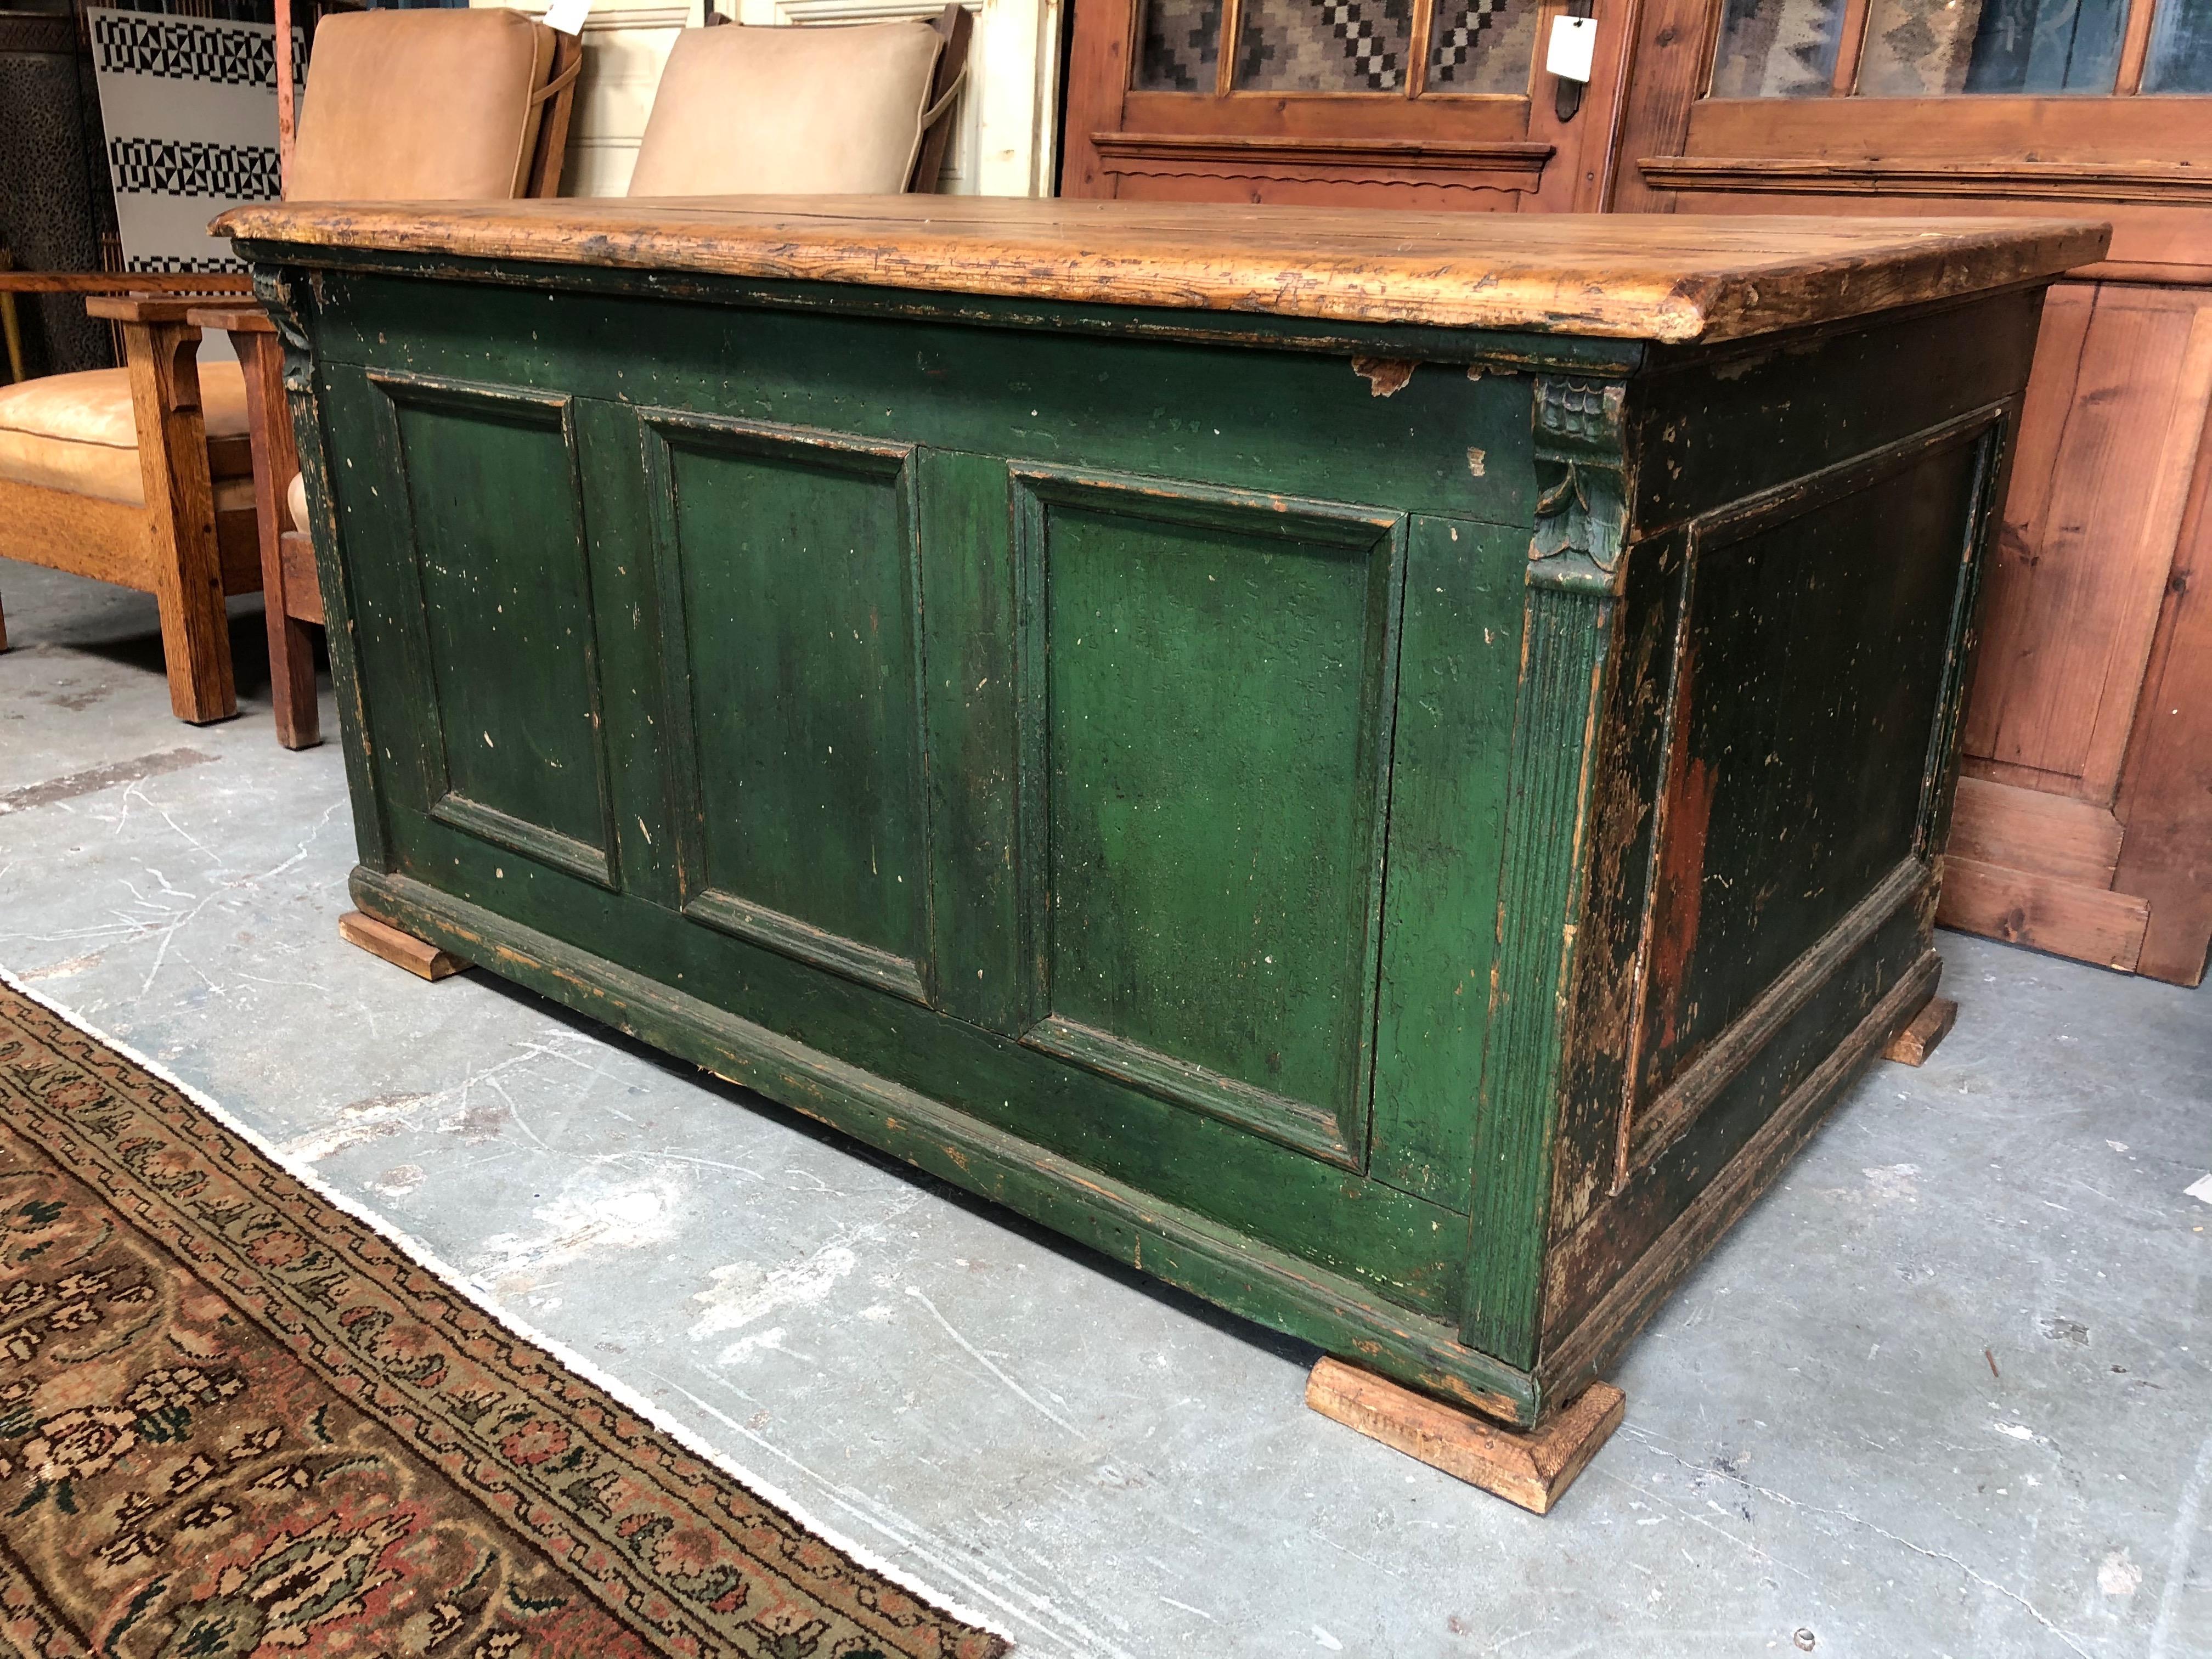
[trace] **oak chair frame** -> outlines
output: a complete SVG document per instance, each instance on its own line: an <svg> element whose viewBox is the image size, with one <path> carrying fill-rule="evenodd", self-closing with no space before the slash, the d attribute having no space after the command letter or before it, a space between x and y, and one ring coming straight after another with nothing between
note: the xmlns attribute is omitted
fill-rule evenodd
<svg viewBox="0 0 2212 1659"><path fill-rule="evenodd" d="M259 587L255 527L248 510L216 511L214 474L236 475L246 439L217 439L212 458L201 406L196 353L201 332L187 318L199 301L175 291L178 288L232 289L236 281L202 275L166 283L94 273L21 273L7 283L13 292L90 291L89 312L121 325L136 422L143 502L134 505L17 481L0 480L0 552L11 558L151 592L156 599L173 711L184 721L205 724L237 713L223 599ZM169 294L100 293L98 289L156 286L171 289ZM4 611L0 612L0 650L7 647Z"/></svg>
<svg viewBox="0 0 2212 1659"><path fill-rule="evenodd" d="M321 621L310 556L285 580L283 489L297 468L274 337L244 275L0 271L0 293L87 293L89 313L118 325L131 381L144 501L137 507L30 483L0 480L0 556L111 582L155 596L173 712L187 723L204 724L235 716L238 706L225 604L228 596L263 592L270 639L270 674L281 741L295 749L319 742L311 641L301 623ZM544 101L528 176L529 195L557 194L582 47L576 37L560 34L539 99ZM207 439L196 358L204 326L228 330L246 381L249 432L245 438ZM250 459L253 489L251 507L216 511L213 478L242 476ZM7 648L4 610L0 610L0 651Z"/></svg>

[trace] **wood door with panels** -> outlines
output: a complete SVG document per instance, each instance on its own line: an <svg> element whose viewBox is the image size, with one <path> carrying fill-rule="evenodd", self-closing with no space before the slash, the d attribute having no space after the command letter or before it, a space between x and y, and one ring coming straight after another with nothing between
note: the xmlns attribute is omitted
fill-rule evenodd
<svg viewBox="0 0 2212 1659"><path fill-rule="evenodd" d="M2002 539L1989 574L1942 919L1948 925L2187 984L2202 976L2212 920L2212 529L2206 509L2208 407L2212 407L2212 9L2189 0L1644 0L1618 150L1614 204L1627 210L1737 214L2093 214L2115 225L2111 256L2051 289L2016 448Z"/></svg>
<svg viewBox="0 0 2212 1659"><path fill-rule="evenodd" d="M1061 195L1128 199L1262 202L1462 210L1595 210L1603 205L1629 14L1613 0L1601 7L1594 76L1587 89L1544 71L1542 46L1557 15L1591 14L1593 0L1081 0L1070 46Z"/></svg>

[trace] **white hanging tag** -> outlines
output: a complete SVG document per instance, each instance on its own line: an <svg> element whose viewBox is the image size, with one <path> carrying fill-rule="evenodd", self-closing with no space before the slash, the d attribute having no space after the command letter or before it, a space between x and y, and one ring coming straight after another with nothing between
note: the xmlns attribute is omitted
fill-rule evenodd
<svg viewBox="0 0 2212 1659"><path fill-rule="evenodd" d="M591 0L551 0L543 15L543 21L556 31L573 36L579 35L591 9Z"/></svg>
<svg viewBox="0 0 2212 1659"><path fill-rule="evenodd" d="M1547 46L1546 67L1549 73L1562 79L1587 83L1592 77L1597 22L1593 17L1556 16Z"/></svg>

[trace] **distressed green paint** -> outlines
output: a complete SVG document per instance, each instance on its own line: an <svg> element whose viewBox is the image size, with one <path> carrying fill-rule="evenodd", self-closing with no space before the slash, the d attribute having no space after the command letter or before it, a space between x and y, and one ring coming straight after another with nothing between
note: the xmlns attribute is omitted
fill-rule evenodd
<svg viewBox="0 0 2212 1659"><path fill-rule="evenodd" d="M672 908L679 904L675 838L670 831L664 737L669 728L661 693L663 629L653 559L640 544L636 527L651 520L649 478L639 462L639 433L635 416L617 405L580 399L573 409L582 478L599 655L600 703L622 887L626 895Z"/></svg>
<svg viewBox="0 0 2212 1659"><path fill-rule="evenodd" d="M1364 1142L1382 833L1402 575L1403 523L1390 513L1165 485L1158 482L1031 473L1018 480L1029 660L1020 697L1030 724L1022 781L1041 1045L1358 1168Z"/></svg>
<svg viewBox="0 0 2212 1659"><path fill-rule="evenodd" d="M392 868L384 794L376 780L375 742L366 698L353 581L339 550L341 540L336 520L335 490L318 403L317 370L302 306L305 289L264 271L256 276L256 295L271 317L284 351L285 417L291 422L301 472L307 483L309 508L307 531L313 548L336 695L342 702L339 749L347 776L357 856L362 868L380 872Z"/></svg>
<svg viewBox="0 0 2212 1659"><path fill-rule="evenodd" d="M667 751L689 914L836 969L920 996L927 951L929 875L922 770L920 598L910 449L651 410L641 416L651 483L670 736Z"/></svg>
<svg viewBox="0 0 2212 1659"><path fill-rule="evenodd" d="M1522 523L1534 502L1524 401L1507 390L1526 380L1505 376L1494 396L1471 397L1463 368L1426 366L1395 395L1378 398L1342 353L1274 353L1263 398L1244 376L1249 347L981 328L939 319L724 308L655 300L613 301L591 295L522 297L509 289L442 283L437 313L425 317L409 282L367 276L331 283L335 356L383 372L459 377L650 406L686 408L898 443L927 431L932 447L1079 469L1154 473L1182 481ZM1486 457L1479 475L1468 464L1470 448Z"/></svg>
<svg viewBox="0 0 2212 1659"><path fill-rule="evenodd" d="M1462 1336L1468 1345L1525 1368L1535 1364L1554 1135L1586 851L1591 831L1591 769L1614 605L1602 584L1565 585L1555 567L1534 574L1527 589L1523 672L1510 760L1490 1055L1474 1118L1472 1243Z"/></svg>
<svg viewBox="0 0 2212 1659"><path fill-rule="evenodd" d="M1907 904L1841 938L1899 830L1943 822L1974 557L1987 534L1988 434L2026 380L2034 307L2008 294L1943 315L1845 320L1775 352L1370 328L592 272L315 254L331 268L278 277L308 350L292 364L363 846L362 907L1200 1294L1408 1382L1523 1422L1608 1360L1642 1314L1778 1168L1929 972L1927 911ZM1832 815L1847 775L1885 804L1874 842L1815 836L1800 865L1770 835L1732 830L1709 846L1668 817L1670 710L1708 721L1685 738L1746 825L1786 821L1744 755L1783 755L1794 792ZM1715 1014L1655 1067L1739 1044L1707 1111L1644 1167L1620 1162L1644 1099L1631 1050L1649 995L1689 987ZM1653 931L1654 883L1769 881L1781 870L1801 896L1754 916L1717 901L1713 937ZM1772 521L1741 550L1740 596L1697 614L1685 548L1747 501ZM1878 507L1824 509L1817 479L1887 444ZM1913 443L1972 410L1982 460L1917 463ZM1352 351L1423 362L1386 398L1346 361ZM1775 985L1810 961L1804 997L1752 1030ZM1917 666L1891 684L1867 665L1903 638Z"/></svg>
<svg viewBox="0 0 2212 1659"><path fill-rule="evenodd" d="M1381 968L1371 1174L1405 1190L1464 1212L1468 1204L1474 1152L1470 1133L1489 1029L1507 769L1522 641L1527 534L1472 522L1422 517L1412 521L1390 802L1390 843Z"/></svg>
<svg viewBox="0 0 2212 1659"><path fill-rule="evenodd" d="M602 757L594 622L569 400L420 378L381 377L374 382L386 398L387 484L403 497L416 587L417 653L427 669L426 693L437 744L424 757L432 808L484 836L606 883L613 882L607 775Z"/></svg>
<svg viewBox="0 0 2212 1659"><path fill-rule="evenodd" d="M927 450L918 457L926 667L924 702L928 732L933 935L939 960L953 966L937 979L938 1006L974 1024L1012 1037L1029 1025L1030 977L1023 948L1017 861L1018 728L1016 684L1015 575L1008 468L1000 458Z"/></svg>

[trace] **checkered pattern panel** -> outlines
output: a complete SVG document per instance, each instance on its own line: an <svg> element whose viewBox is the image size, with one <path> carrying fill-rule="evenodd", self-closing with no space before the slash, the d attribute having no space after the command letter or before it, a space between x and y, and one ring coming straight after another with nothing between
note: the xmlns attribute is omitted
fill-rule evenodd
<svg viewBox="0 0 2212 1659"><path fill-rule="evenodd" d="M275 199L282 193L276 146L258 147L178 140L116 138L109 143L111 175L117 192L219 199L226 203Z"/></svg>
<svg viewBox="0 0 2212 1659"><path fill-rule="evenodd" d="M1441 0L1435 12L1428 80L1433 88L1466 93L1519 93L1527 91L1535 35L1538 0Z"/></svg>
<svg viewBox="0 0 2212 1659"><path fill-rule="evenodd" d="M196 273L216 271L243 271L246 268L243 261L234 258L190 258L170 255L128 256L125 262L126 270L134 272Z"/></svg>
<svg viewBox="0 0 2212 1659"><path fill-rule="evenodd" d="M1402 88L1411 43L1411 0L1255 0L1245 12L1235 81L1239 88L1336 92L1393 92Z"/></svg>
<svg viewBox="0 0 2212 1659"><path fill-rule="evenodd" d="M1212 92L1215 85L1223 9L1222 0L1151 0L1145 9L1136 86L1144 90Z"/></svg>
<svg viewBox="0 0 2212 1659"><path fill-rule="evenodd" d="M135 74L228 86L275 87L274 33L177 28L164 16L100 9L88 13L96 73Z"/></svg>
<svg viewBox="0 0 2212 1659"><path fill-rule="evenodd" d="M281 194L276 137L274 31L270 24L149 12L126 12L95 6L85 10L125 270L189 273L240 268L229 241L208 235L207 224L234 203L273 200ZM202 342L202 362L229 355L219 336Z"/></svg>

